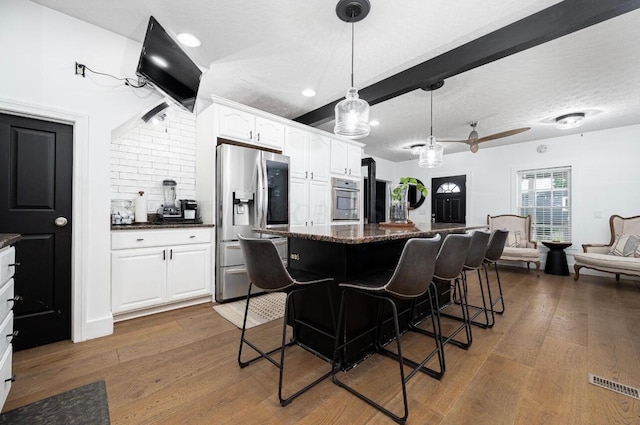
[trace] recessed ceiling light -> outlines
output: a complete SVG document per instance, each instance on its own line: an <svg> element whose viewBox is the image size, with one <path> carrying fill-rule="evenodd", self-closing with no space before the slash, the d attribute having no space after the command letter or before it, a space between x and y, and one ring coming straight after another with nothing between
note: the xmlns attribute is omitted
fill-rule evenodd
<svg viewBox="0 0 640 425"><path fill-rule="evenodd" d="M151 55L150 58L151 61L158 66L162 68L167 68L168 66L168 62L163 58L159 56L155 55Z"/></svg>
<svg viewBox="0 0 640 425"><path fill-rule="evenodd" d="M308 97L313 97L316 95L316 91L310 88L306 88L308 89L305 89L301 92L303 96Z"/></svg>
<svg viewBox="0 0 640 425"><path fill-rule="evenodd" d="M560 116L555 119L556 127L560 129L569 129L579 127L582 123L585 118L585 113L580 112L578 113L572 113Z"/></svg>
<svg viewBox="0 0 640 425"><path fill-rule="evenodd" d="M198 47L201 45L201 41L195 36L189 33L181 33L177 35L177 37L178 41L182 44L189 47Z"/></svg>
<svg viewBox="0 0 640 425"><path fill-rule="evenodd" d="M381 123L379 121L374 119L369 122L370 126L377 126Z"/></svg>

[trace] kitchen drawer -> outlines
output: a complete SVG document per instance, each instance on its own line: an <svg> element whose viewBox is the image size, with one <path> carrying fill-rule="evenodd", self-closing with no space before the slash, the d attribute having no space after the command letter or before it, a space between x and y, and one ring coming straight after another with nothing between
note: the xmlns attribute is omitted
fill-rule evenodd
<svg viewBox="0 0 640 425"><path fill-rule="evenodd" d="M0 326L0 353L4 353L7 348L12 349L12 344L11 344L13 337L12 333L13 331L13 313L9 312L8 316L5 319Z"/></svg>
<svg viewBox="0 0 640 425"><path fill-rule="evenodd" d="M240 265L244 264L244 260L239 242L227 242L221 244L219 256L220 260L220 266L223 267ZM273 241L282 259L287 259L287 239L278 239Z"/></svg>
<svg viewBox="0 0 640 425"><path fill-rule="evenodd" d="M188 228L184 229L171 229L153 230L131 231L127 230L121 231L112 231L111 238L112 249L126 249L159 246L177 245L197 243L208 243L212 241L211 236L212 232L211 228Z"/></svg>
<svg viewBox="0 0 640 425"><path fill-rule="evenodd" d="M2 323L11 311L15 302L11 300L14 298L14 280L10 279L8 283L0 287L0 323Z"/></svg>
<svg viewBox="0 0 640 425"><path fill-rule="evenodd" d="M15 263L15 247L11 246L0 251L0 285L8 281L14 275L15 271L15 266L10 265Z"/></svg>
<svg viewBox="0 0 640 425"><path fill-rule="evenodd" d="M3 406L7 398L12 382L12 350L8 348L2 355L2 359L0 362L0 408Z"/></svg>

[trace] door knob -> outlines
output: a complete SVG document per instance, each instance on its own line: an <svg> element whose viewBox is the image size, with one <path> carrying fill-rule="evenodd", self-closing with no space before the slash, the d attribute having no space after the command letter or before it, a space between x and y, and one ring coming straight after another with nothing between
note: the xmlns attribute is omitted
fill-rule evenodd
<svg viewBox="0 0 640 425"><path fill-rule="evenodd" d="M68 221L66 218L61 216L62 217L57 217L54 221L55 225L58 227L64 227L67 225Z"/></svg>

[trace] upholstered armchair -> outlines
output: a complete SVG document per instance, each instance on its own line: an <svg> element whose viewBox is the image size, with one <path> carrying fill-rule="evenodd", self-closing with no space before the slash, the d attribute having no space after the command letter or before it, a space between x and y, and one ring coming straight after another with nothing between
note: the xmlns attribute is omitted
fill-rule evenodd
<svg viewBox="0 0 640 425"><path fill-rule="evenodd" d="M576 281L579 277L579 270L584 267L600 271L614 273L617 281L621 274L640 276L640 216L629 217L625 218L618 215L612 215L609 220L611 233L609 244L582 244L584 253L577 253L573 256L575 260L574 269L575 273L574 277Z"/></svg>
<svg viewBox="0 0 640 425"><path fill-rule="evenodd" d="M497 229L505 229L509 231L508 237L500 261L513 262L525 262L530 270L530 263L535 263L538 276L540 271L540 256L536 242L531 240L531 216L505 215L492 216L488 215L486 220L489 227L489 231L492 232Z"/></svg>

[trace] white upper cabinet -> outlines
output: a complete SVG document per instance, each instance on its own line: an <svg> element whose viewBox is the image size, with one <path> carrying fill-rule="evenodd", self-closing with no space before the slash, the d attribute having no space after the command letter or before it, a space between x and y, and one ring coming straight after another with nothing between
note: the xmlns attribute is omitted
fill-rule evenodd
<svg viewBox="0 0 640 425"><path fill-rule="evenodd" d="M256 117L255 123L256 143L264 146L271 147L278 150L283 150L283 146L285 127L284 125L261 117Z"/></svg>
<svg viewBox="0 0 640 425"><path fill-rule="evenodd" d="M253 141L253 135L255 124L255 116L249 113L225 106L220 106L219 127L219 136L225 138L242 141L251 142Z"/></svg>
<svg viewBox="0 0 640 425"><path fill-rule="evenodd" d="M361 168L362 148L359 146L350 144L336 139L331 139L331 173L354 177L361 177Z"/></svg>
<svg viewBox="0 0 640 425"><path fill-rule="evenodd" d="M287 127L285 133L285 137L284 154L290 157L290 176L293 178L298 178L305 179L309 177L309 172L308 168L309 160L308 152L309 144L309 132L297 128Z"/></svg>
<svg viewBox="0 0 640 425"><path fill-rule="evenodd" d="M362 148L358 146L352 145L348 145L348 175L357 177L361 177L362 159Z"/></svg>
<svg viewBox="0 0 640 425"><path fill-rule="evenodd" d="M245 142L278 150L283 150L285 125L244 111L229 107L225 105L220 105L218 133L218 137Z"/></svg>
<svg viewBox="0 0 640 425"><path fill-rule="evenodd" d="M330 153L330 140L326 137L294 127L287 127L285 137L285 143L284 154L290 157L290 174L292 178L298 178L316 181L329 181Z"/></svg>
<svg viewBox="0 0 640 425"><path fill-rule="evenodd" d="M309 141L309 148L308 153L310 178L314 181L322 181L329 182L330 157L330 139L321 135L311 134Z"/></svg>

